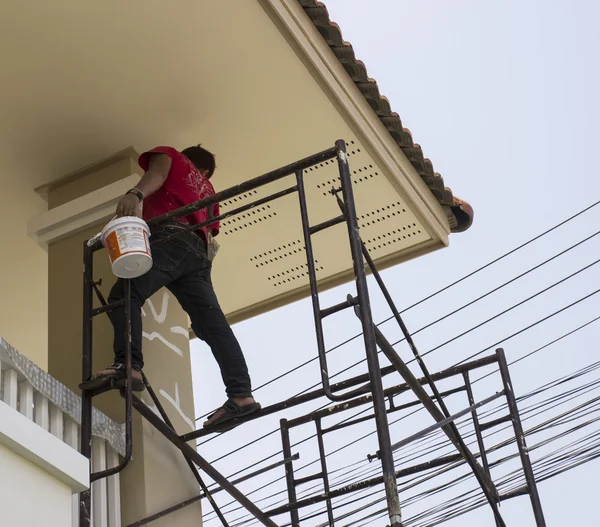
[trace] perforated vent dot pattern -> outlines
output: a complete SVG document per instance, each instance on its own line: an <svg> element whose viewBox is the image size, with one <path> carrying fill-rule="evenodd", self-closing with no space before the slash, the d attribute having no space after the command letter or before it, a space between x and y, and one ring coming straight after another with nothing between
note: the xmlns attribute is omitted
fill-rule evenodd
<svg viewBox="0 0 600 527"><path fill-rule="evenodd" d="M223 221L223 239L215 268L215 286L221 288L226 299L226 308L233 311L300 291L308 291L307 263L297 192L262 204ZM347 137L347 151L361 236L375 259L391 262L405 250L428 241L431 237L396 189L396 181L368 153L356 139ZM304 170L304 181L310 226L315 226L339 216L340 210L337 201L330 190L340 188L338 159L331 159ZM333 283L342 275L351 276L352 266L346 225L339 224L315 233L311 238L319 283ZM245 193L222 203L222 211L227 212L292 187L297 182L293 173L268 185Z"/></svg>
<svg viewBox="0 0 600 527"><path fill-rule="evenodd" d="M376 252L389 246L391 246L397 243L405 241L411 238L422 234L421 230L416 223L412 223L397 229L395 229L377 236L365 241L365 244L370 251Z"/></svg>
<svg viewBox="0 0 600 527"><path fill-rule="evenodd" d="M304 254L304 246L300 240L296 240L285 244L281 245L265 252L251 257L250 261L254 263L256 268L258 268L273 264L295 255Z"/></svg>
<svg viewBox="0 0 600 527"><path fill-rule="evenodd" d="M299 265L268 277L268 280L272 283L274 287L279 287L304 278L308 279L308 267L306 263ZM315 260L315 267L318 274L324 268L319 264L318 260Z"/></svg>

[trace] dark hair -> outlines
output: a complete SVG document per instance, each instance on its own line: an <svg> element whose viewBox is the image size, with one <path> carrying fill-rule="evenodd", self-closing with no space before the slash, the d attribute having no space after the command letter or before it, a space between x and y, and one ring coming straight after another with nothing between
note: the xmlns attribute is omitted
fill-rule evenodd
<svg viewBox="0 0 600 527"><path fill-rule="evenodd" d="M216 167L215 158L214 154L203 148L199 145L195 145L184 149L182 152L199 170L208 170L207 178L210 179L214 172Z"/></svg>

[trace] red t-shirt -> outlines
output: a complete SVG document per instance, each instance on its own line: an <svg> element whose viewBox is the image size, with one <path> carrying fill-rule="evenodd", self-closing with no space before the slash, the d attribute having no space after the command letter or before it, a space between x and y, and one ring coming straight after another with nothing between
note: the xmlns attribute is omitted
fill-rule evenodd
<svg viewBox="0 0 600 527"><path fill-rule="evenodd" d="M193 163L184 155L172 147L159 146L140 155L138 162L143 171L147 171L151 154L156 153L166 154L171 158L172 164L167 178L162 187L153 194L144 199L143 206L143 219L148 220L187 205L215 194L214 188L208 179L202 175ZM186 223L190 225L201 223L208 219L208 213L207 208L203 208L185 217L179 218L175 221ZM219 203L214 203L213 208L213 217L219 216ZM218 233L220 226L218 221L211 225L214 234ZM202 234L206 237L206 227L201 227Z"/></svg>

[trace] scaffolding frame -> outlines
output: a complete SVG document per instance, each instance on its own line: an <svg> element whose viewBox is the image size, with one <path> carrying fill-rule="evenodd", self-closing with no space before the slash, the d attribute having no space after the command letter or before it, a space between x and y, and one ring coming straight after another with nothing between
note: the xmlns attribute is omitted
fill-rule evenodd
<svg viewBox="0 0 600 527"><path fill-rule="evenodd" d="M443 397L435 385L436 375L429 374L359 234L359 227L345 141L338 139L333 147L148 221L149 228L158 227L194 212L292 175L297 179L295 185L195 225L191 225L163 239L159 243L211 224L296 192L298 197L306 253L322 388L266 407L243 421L250 421L324 396L346 408L369 403L373 404L379 449L375 456L382 464L381 482L384 486L390 527L403 527L397 484L397 475L405 472L395 470L386 406L389 389L384 391L382 377L398 371L405 381L402 390L412 389L420 403L425 407L458 450L454 458L467 460L491 507L498 527L506 526L497 508L500 498L490 476L480 425L476 426L483 468L464 443L444 402ZM100 389L82 390L81 453L91 460L92 418L93 398L113 389L119 390L124 400L125 412L125 455L116 467L90 474L90 482L118 474L127 466L131 459L133 444L132 418L134 409L181 452L204 493L130 525L130 527L144 525L206 497L224 526L229 526L199 473L198 467L228 493L265 526L277 527L271 517L289 511L293 527L299 525L298 509L305 506L296 500L293 461L298 457L290 452L289 429L296 421L281 420L281 431L284 454L282 461L232 482L220 473L187 442L212 432L202 429L182 435L177 433L147 378L143 380L160 416L154 413L131 389L131 280L124 280L124 299L111 304L105 303L93 277L93 255L103 247L99 239L84 243L82 375L84 381L92 376L92 335L94 318L101 314L108 314L117 307L123 307L125 320L125 379ZM323 309L320 304L317 278L311 238L318 232L346 222L357 296L348 296L346 301ZM322 319L348 308L353 308L361 323L368 373L334 384L330 383ZM305 169L336 158L339 174L339 187L330 190L341 210L340 215L316 225L310 226L304 176ZM365 262L380 287L424 374L424 379L418 381L374 323L371 310ZM264 512L239 491L235 484L281 465L285 467L289 501L286 506ZM504 384L503 394L507 398L519 450L536 519L537 527L546 527L504 355L499 350L494 359L499 364ZM329 524L334 522L331 500L342 490L330 489L323 438L324 432L318 411L304 417L315 422L319 444L322 477L324 484ZM91 527L91 488L80 494L80 527ZM470 407L466 410L476 418L477 403L473 401L467 368L455 367L465 378ZM378 346L393 365L381 369L378 355ZM93 307L94 290L100 299L101 307ZM428 384L434 395L431 399L422 386Z"/></svg>
<svg viewBox="0 0 600 527"><path fill-rule="evenodd" d="M494 500L496 504L518 496L529 495L537 527L545 526L545 521L521 423L504 351L500 347L494 354L437 372L430 377L434 382L461 377L463 384L440 393L443 398L464 392L469 406L391 445L393 452L423 437L439 428L443 429L461 417L470 415L479 450L475 456L482 460L484 473L492 480ZM289 503L267 510L266 515L273 516L289 513L291 527L300 525L299 510L325 501L329 525L334 526L333 509L333 499L384 484L384 476L373 477L331 489L326 468L326 456L323 437L327 434L373 419L373 414L349 420L327 427L322 426L323 419L372 403L372 396L368 394L345 403L335 405L288 420L280 419L280 428L284 458L291 450L290 430L314 422L318 448L321 471L301 478L295 478L293 463L286 464L285 471ZM487 456L489 452L485 446L483 432L508 422L512 423L526 484L502 495L493 483ZM491 365L497 365L503 389L475 403L469 373ZM456 464L465 460L464 453L459 453L442 456L395 471L396 478L406 477L433 469ZM419 398L400 405L394 404L394 397L413 391L412 382L406 382L384 389L384 396L389 402L386 412L390 414L423 404ZM508 413L499 418L480 423L478 409L502 397L506 400ZM298 501L296 489L307 482L323 480L323 490ZM379 452L366 456L370 462L379 458ZM421 386L427 385L428 380L424 377L415 380ZM428 396L432 403L434 398Z"/></svg>

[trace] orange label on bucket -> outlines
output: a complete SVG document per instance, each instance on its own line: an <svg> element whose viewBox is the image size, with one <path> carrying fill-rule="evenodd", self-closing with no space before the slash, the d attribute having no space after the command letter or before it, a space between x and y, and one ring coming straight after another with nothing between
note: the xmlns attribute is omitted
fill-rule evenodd
<svg viewBox="0 0 600 527"><path fill-rule="evenodd" d="M138 253L140 252L149 254L148 239L147 234L143 229L136 227L120 227L109 233L106 237L105 244L111 263L113 263L122 256L131 253Z"/></svg>
<svg viewBox="0 0 600 527"><path fill-rule="evenodd" d="M112 263L121 256L121 253L116 233L114 232L109 233L105 240L105 244L111 263Z"/></svg>

